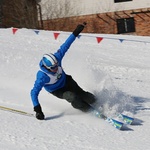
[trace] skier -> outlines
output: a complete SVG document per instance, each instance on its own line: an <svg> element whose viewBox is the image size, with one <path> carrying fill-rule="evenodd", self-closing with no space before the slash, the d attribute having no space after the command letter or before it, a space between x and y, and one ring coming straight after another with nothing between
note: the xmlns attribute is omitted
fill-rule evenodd
<svg viewBox="0 0 150 150"><path fill-rule="evenodd" d="M96 99L94 95L89 92L83 90L73 79L71 75L67 75L64 71L61 64L62 59L69 48L76 38L84 28L86 25L85 21L83 24L79 24L73 32L54 54L50 53L48 54L44 54L39 64L40 68L40 69L37 73L37 75L35 83L33 88L31 91L31 97L36 114L36 118L42 121L45 117L38 99L38 96L42 88L44 87L46 91L61 99L65 99L76 109L78 109L84 112L90 111L91 107L90 105L95 103Z"/></svg>

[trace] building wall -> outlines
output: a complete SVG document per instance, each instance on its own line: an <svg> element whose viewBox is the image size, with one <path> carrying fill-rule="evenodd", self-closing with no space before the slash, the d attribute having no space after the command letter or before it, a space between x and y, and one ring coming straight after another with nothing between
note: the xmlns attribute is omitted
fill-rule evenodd
<svg viewBox="0 0 150 150"><path fill-rule="evenodd" d="M129 18L133 17L134 18L135 26L135 32L125 33L128 34L132 34L145 36L149 36L150 34L150 8L146 8L144 9L136 9L132 10L120 11L104 13L94 14L90 15L86 15L71 17L55 19L48 20L44 20L43 22L44 28L45 30L66 31L73 31L77 24L86 21L88 24L84 31L84 32L89 33L97 33L114 34L118 34L117 25L117 19L125 18Z"/></svg>
<svg viewBox="0 0 150 150"><path fill-rule="evenodd" d="M41 3L40 3L42 7L43 17L44 20L47 19L47 13L53 12L52 13L54 14L49 16L52 17L48 19L51 19L58 18L58 15L53 15L56 13L58 14L60 8L64 8L62 9L64 10L68 9L68 13L62 13L62 11L59 15L59 18L61 18L75 16L87 15L100 13L113 12L127 10L138 9L150 7L150 0L135 0L127 1L123 2L115 3L115 0L61 0L61 2L60 4L60 0L42 0ZM70 9L66 8L69 3L69 5ZM56 12L52 11L54 7L54 10L55 8ZM49 7L50 9L47 8Z"/></svg>
<svg viewBox="0 0 150 150"><path fill-rule="evenodd" d="M21 27L28 28L37 28L38 26L38 20L37 9L36 0L2 0L1 4L1 13L2 11L1 18L2 18L1 21L0 27L12 27L23 28Z"/></svg>

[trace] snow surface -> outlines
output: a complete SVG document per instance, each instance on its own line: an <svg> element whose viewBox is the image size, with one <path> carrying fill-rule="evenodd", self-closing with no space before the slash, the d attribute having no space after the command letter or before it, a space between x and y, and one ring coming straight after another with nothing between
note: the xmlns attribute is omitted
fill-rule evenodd
<svg viewBox="0 0 150 150"><path fill-rule="evenodd" d="M64 70L74 78L82 88L95 94L98 98L97 107L102 107L105 114L115 117L116 113L123 113L141 120L139 125L129 126L134 130L122 131L118 130L106 122L93 116L90 114L86 114L72 108L70 104L49 94L44 90L41 91L39 98L46 118L43 122L36 119L37 118L17 114L6 111L0 110L0 150L111 150L150 150L150 121L149 117L150 113L150 37L146 37L123 35L81 34L82 36L73 43L63 60L63 64ZM19 29L14 35L11 28L8 29L0 29L0 71L0 106L3 106L28 112L33 113L33 106L30 97L30 91L34 84L36 73L39 69L38 64L43 54L50 52L55 52L71 33L61 32L56 41L54 38L54 31L41 31L37 35L34 30L24 29ZM104 37L100 43L97 43L96 37Z"/></svg>

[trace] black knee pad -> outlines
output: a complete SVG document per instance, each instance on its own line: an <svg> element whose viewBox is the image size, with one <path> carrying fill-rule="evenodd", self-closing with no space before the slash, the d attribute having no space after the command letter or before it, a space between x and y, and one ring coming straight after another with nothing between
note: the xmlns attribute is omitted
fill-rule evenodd
<svg viewBox="0 0 150 150"><path fill-rule="evenodd" d="M70 103L76 99L76 96L73 92L67 91L63 93L63 99L66 99L69 103L70 101Z"/></svg>

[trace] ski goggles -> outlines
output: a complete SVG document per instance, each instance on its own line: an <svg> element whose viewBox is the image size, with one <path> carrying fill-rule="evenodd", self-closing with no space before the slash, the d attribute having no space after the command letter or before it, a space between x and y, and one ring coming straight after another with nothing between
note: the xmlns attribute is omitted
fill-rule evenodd
<svg viewBox="0 0 150 150"><path fill-rule="evenodd" d="M58 67L58 63L57 63L52 66L47 67L49 66L46 66L47 69L52 70L56 70Z"/></svg>

